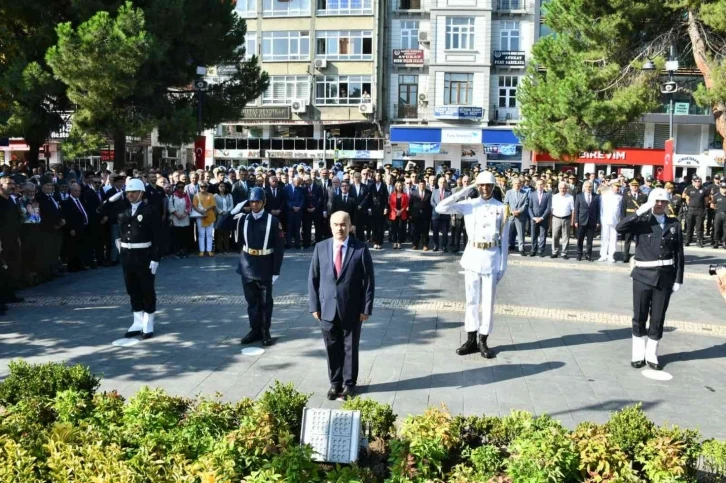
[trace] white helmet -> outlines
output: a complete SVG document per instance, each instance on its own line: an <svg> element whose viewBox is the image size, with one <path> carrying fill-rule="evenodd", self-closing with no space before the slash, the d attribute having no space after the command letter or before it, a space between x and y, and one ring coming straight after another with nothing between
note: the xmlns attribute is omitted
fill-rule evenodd
<svg viewBox="0 0 726 483"><path fill-rule="evenodd" d="M656 188L651 190L648 197L648 202L663 201L669 201L668 194L665 189L661 188Z"/></svg>
<svg viewBox="0 0 726 483"><path fill-rule="evenodd" d="M476 185L487 184L496 184L496 180L493 174L489 171L484 171L479 173L476 177L475 182Z"/></svg>
<svg viewBox="0 0 726 483"><path fill-rule="evenodd" d="M127 181L125 186L126 188L126 192L135 191L145 191L145 187L143 182L139 179L134 178Z"/></svg>

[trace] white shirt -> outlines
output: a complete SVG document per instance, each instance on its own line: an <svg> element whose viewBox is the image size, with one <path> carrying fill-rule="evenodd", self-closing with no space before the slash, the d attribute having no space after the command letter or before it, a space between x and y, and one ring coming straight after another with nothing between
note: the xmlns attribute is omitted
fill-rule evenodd
<svg viewBox="0 0 726 483"><path fill-rule="evenodd" d="M622 195L614 193L611 191L602 195L600 204L601 224L614 226L619 222L621 215L622 199Z"/></svg>
<svg viewBox="0 0 726 483"><path fill-rule="evenodd" d="M664 229L665 217L665 215L658 215L654 214L653 216L655 217L661 228L662 229Z"/></svg>
<svg viewBox="0 0 726 483"><path fill-rule="evenodd" d="M134 216L134 215L141 203L141 201L140 201L136 203L132 203L131 206L132 206L131 211L132 216Z"/></svg>
<svg viewBox="0 0 726 483"><path fill-rule="evenodd" d="M341 264L341 268L345 258L349 241L349 235L342 243L343 249L342 248ZM340 244L337 240L333 239L333 251L332 258L333 266L335 266L335 258L337 251L339 248Z"/></svg>
<svg viewBox="0 0 726 483"><path fill-rule="evenodd" d="M258 213L252 212L252 215L255 220L259 220L264 214L264 209L261 209Z"/></svg>
<svg viewBox="0 0 726 483"><path fill-rule="evenodd" d="M558 217L566 217L570 216L574 210L574 198L569 194L563 195L557 192L552 198L552 215Z"/></svg>

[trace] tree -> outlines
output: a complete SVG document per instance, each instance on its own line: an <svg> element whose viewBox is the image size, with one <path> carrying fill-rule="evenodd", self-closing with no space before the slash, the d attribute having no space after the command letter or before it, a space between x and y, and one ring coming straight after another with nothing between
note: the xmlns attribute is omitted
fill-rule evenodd
<svg viewBox="0 0 726 483"><path fill-rule="evenodd" d="M554 34L541 38L533 48L533 59L517 92L524 120L515 130L529 150L548 152L557 158L567 159L589 150L611 150L627 141L628 125L656 107L660 98L659 86L671 43L683 54L679 60L682 66L698 68L705 80L693 93L699 105L712 108L718 132L726 137L726 0L553 0L544 6L546 23ZM647 59L653 60L658 68L656 72L643 72L642 67Z"/></svg>
<svg viewBox="0 0 726 483"><path fill-rule="evenodd" d="M68 96L78 105L73 120L75 126L87 133L102 134L114 139L116 166L124 164L126 135L144 136L157 126L161 141L178 144L191 141L196 133L196 98L190 86L197 77L196 66L230 65L236 67L232 76L226 81L212 85L204 97L203 124L206 129L224 121L240 119L242 108L250 101L260 96L268 84L268 75L262 72L255 56L245 61L244 39L247 24L234 13L234 0L139 0L134 4L127 2L114 11L110 7L97 13L76 28L68 22L57 27L58 43L48 50L46 58L56 76L68 86Z"/></svg>

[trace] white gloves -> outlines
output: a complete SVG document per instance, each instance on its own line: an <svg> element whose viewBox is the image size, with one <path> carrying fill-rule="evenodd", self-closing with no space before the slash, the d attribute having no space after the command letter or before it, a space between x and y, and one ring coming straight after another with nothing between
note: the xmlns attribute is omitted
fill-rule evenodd
<svg viewBox="0 0 726 483"><path fill-rule="evenodd" d="M279 277L279 275L273 275L272 278L272 283L274 286L274 284Z"/></svg>
<svg viewBox="0 0 726 483"><path fill-rule="evenodd" d="M234 215L240 212L247 202L247 200L246 200L237 204L230 212L230 214Z"/></svg>
<svg viewBox="0 0 726 483"><path fill-rule="evenodd" d="M159 265L159 262L151 261L150 264L149 268L151 271L152 275L155 275Z"/></svg>
<svg viewBox="0 0 726 483"><path fill-rule="evenodd" d="M675 282L672 288L673 293L677 292L681 287L681 284Z"/></svg>
<svg viewBox="0 0 726 483"><path fill-rule="evenodd" d="M641 216L652 210L655 205L655 201L648 201L637 209L636 214L639 216Z"/></svg>

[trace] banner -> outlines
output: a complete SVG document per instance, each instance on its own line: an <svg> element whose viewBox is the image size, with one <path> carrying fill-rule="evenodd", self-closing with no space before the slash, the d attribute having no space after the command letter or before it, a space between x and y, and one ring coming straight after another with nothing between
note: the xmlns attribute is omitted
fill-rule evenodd
<svg viewBox="0 0 726 483"><path fill-rule="evenodd" d="M661 181L665 182L670 181L674 181L673 157L674 151L674 141L672 138L665 141L665 149L664 162L662 174Z"/></svg>
<svg viewBox="0 0 726 483"><path fill-rule="evenodd" d="M206 136L198 136L195 140L194 147L195 167L198 169L205 169L205 156L206 140Z"/></svg>
<svg viewBox="0 0 726 483"><path fill-rule="evenodd" d="M411 154L418 154L431 153L435 154L440 152L441 143L409 143L408 152Z"/></svg>

